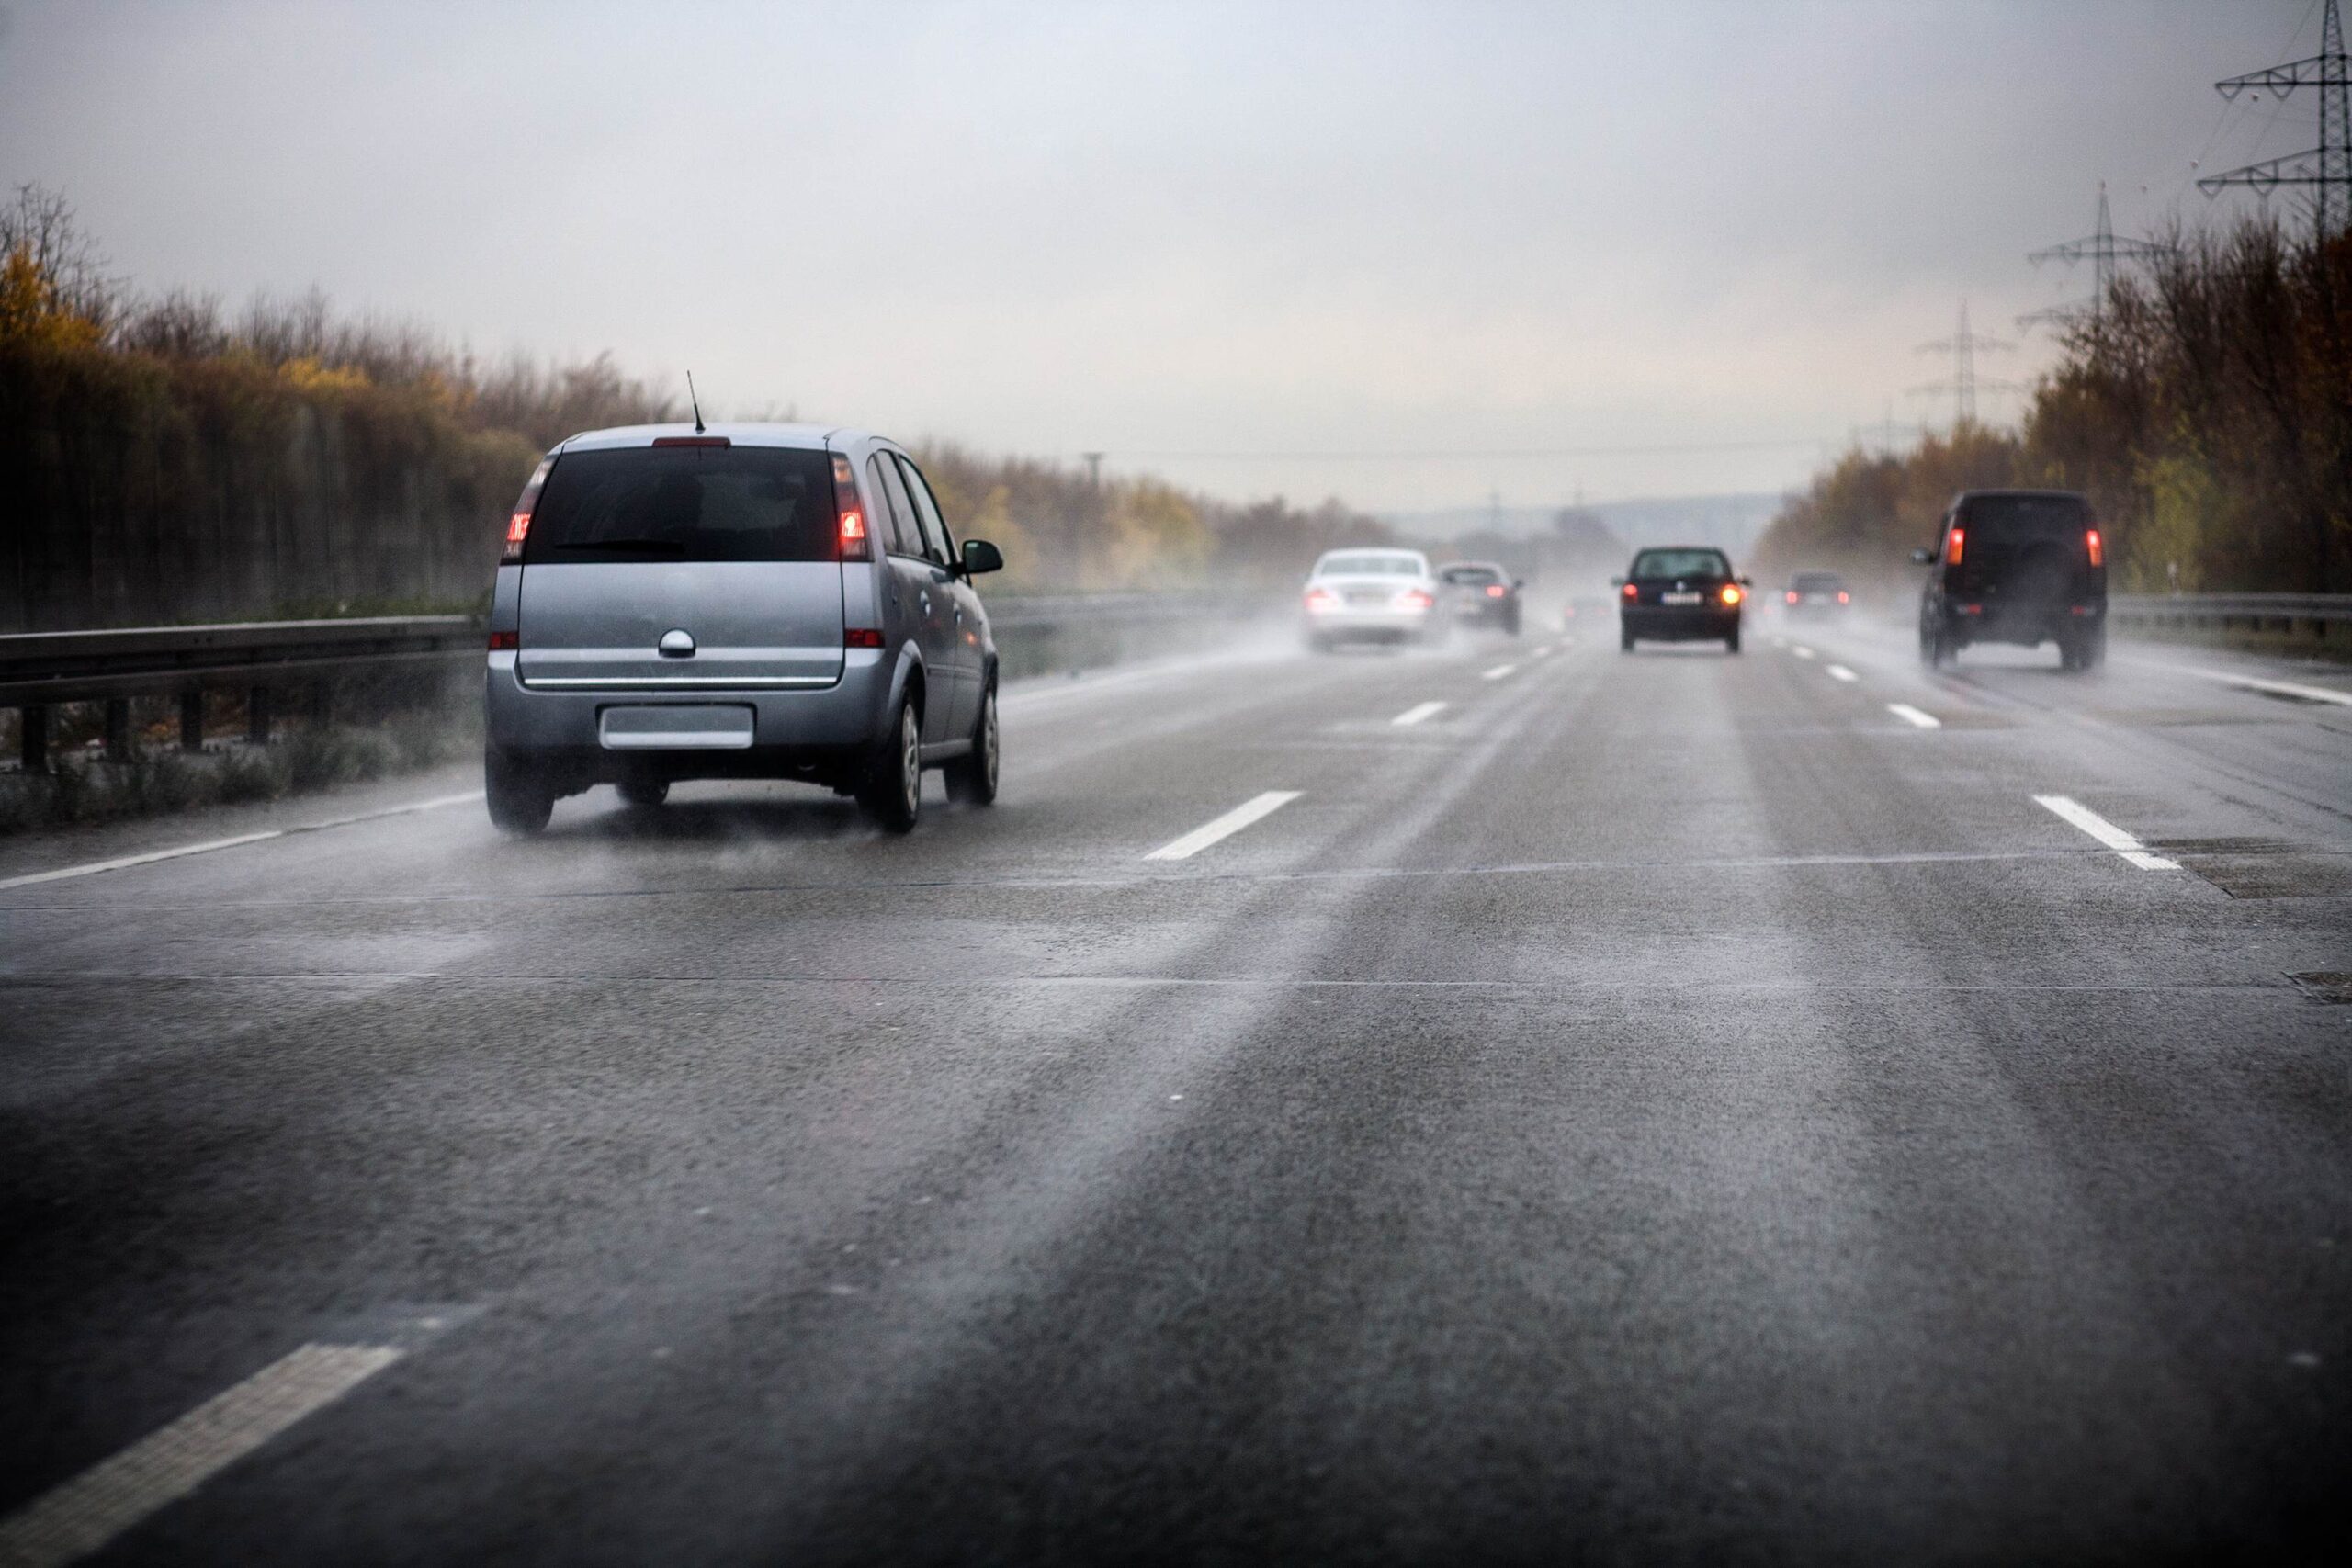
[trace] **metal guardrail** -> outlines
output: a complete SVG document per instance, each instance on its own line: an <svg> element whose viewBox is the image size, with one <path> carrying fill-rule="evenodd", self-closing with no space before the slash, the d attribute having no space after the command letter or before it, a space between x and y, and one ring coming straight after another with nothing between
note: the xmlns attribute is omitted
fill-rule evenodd
<svg viewBox="0 0 2352 1568"><path fill-rule="evenodd" d="M48 704L96 701L106 703L105 744L110 760L127 760L130 753L129 699L134 695L170 694L179 698L181 745L198 750L203 742L203 692L242 686L247 693L247 738L259 742L269 739L272 688L311 682L330 673L483 657L481 625L470 616L447 615L253 623L0 636L0 706L21 708L20 748L24 769L36 773L48 767Z"/></svg>
<svg viewBox="0 0 2352 1568"><path fill-rule="evenodd" d="M2162 595L2110 595L2109 621L2123 626L2292 631L2307 626L2315 637L2325 638L2332 625L2352 621L2352 595L2265 593L2214 593Z"/></svg>
<svg viewBox="0 0 2352 1568"><path fill-rule="evenodd" d="M21 709L20 750L27 772L44 771L49 762L49 705L103 701L107 755L119 761L131 756L129 699L142 695L177 695L181 746L195 750L204 743L203 694L207 690L242 689L246 693L247 739L259 743L270 737L272 690L314 682L329 674L485 657L481 624L471 616L441 615L0 635L0 706ZM1034 634L1059 627L1240 619L1262 607L1256 598L1231 595L1125 593L1101 595L1009 596L988 601L990 624L996 629Z"/></svg>

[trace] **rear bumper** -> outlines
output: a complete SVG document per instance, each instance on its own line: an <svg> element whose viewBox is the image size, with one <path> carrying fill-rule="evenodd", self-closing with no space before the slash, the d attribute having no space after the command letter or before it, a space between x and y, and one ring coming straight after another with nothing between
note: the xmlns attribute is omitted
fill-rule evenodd
<svg viewBox="0 0 2352 1568"><path fill-rule="evenodd" d="M1661 606L1621 607L1621 629L1627 635L1646 640L1709 640L1727 637L1738 630L1741 623L1740 609L1703 605L1667 607Z"/></svg>
<svg viewBox="0 0 2352 1568"><path fill-rule="evenodd" d="M1385 607L1350 607L1321 613L1309 613L1306 618L1306 627L1311 635L1330 638L1397 638L1419 635L1432 624L1433 613L1429 609L1415 610Z"/></svg>
<svg viewBox="0 0 2352 1568"><path fill-rule="evenodd" d="M804 690L699 691L674 693L547 689L523 685L516 678L513 652L491 653L485 683L486 740L495 750L547 767L571 787L637 778L766 777L819 776L858 762L888 726L894 676L879 649L849 649L840 681L827 687ZM752 746L748 749L608 750L602 741L602 716L607 708L707 705L747 705L753 713Z"/></svg>
<svg viewBox="0 0 2352 1568"><path fill-rule="evenodd" d="M2103 601L2086 604L1986 605L1977 614L1963 613L1957 605L1947 604L1941 612L1946 638L1955 644L1995 643L2033 646L2045 641L2057 641L2104 629L2107 607Z"/></svg>

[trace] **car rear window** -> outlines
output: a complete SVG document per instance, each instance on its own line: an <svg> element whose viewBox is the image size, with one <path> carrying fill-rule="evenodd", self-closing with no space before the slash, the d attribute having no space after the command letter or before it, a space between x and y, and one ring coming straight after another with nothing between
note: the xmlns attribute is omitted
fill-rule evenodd
<svg viewBox="0 0 2352 1568"><path fill-rule="evenodd" d="M1502 581L1500 573L1494 569L1476 566L1461 566L1442 569L1440 575L1443 581L1451 584L1475 586L1492 584Z"/></svg>
<svg viewBox="0 0 2352 1568"><path fill-rule="evenodd" d="M1706 549L1655 549L1637 553L1629 575L1636 579L1720 577L1731 576L1728 560L1720 551Z"/></svg>
<svg viewBox="0 0 2352 1568"><path fill-rule="evenodd" d="M2092 525L2088 503L2077 495L2053 494L1977 496L1963 502L1959 521L1968 530L1972 544L1985 545L2060 538L2079 534Z"/></svg>
<svg viewBox="0 0 2352 1568"><path fill-rule="evenodd" d="M526 545L525 564L627 561L820 561L837 558L831 460L820 451L752 446L605 448L564 454L556 460L534 512Z"/></svg>
<svg viewBox="0 0 2352 1568"><path fill-rule="evenodd" d="M1792 579L1792 586L1801 592L1835 591L1841 585L1841 578L1835 572L1800 572Z"/></svg>
<svg viewBox="0 0 2352 1568"><path fill-rule="evenodd" d="M1317 564L1317 572L1323 575L1374 575L1418 576L1423 569L1419 558L1409 555L1363 553L1328 556Z"/></svg>

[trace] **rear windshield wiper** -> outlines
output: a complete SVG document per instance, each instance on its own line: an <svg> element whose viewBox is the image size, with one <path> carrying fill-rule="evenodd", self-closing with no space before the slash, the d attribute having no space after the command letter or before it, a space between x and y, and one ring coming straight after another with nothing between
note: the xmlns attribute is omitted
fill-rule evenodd
<svg viewBox="0 0 2352 1568"><path fill-rule="evenodd" d="M687 547L678 540L649 537L626 537L622 538L569 541L559 544L556 548L566 550L620 549L625 550L656 550L683 554Z"/></svg>

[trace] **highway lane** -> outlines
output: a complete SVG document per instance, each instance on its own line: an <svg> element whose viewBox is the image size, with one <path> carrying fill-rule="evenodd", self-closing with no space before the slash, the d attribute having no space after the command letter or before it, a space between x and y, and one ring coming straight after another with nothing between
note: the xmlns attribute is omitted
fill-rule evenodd
<svg viewBox="0 0 2352 1568"><path fill-rule="evenodd" d="M659 814L571 800L544 840L508 844L462 805L0 892L0 1519L23 1519L78 1477L312 1344L391 1350L174 1502L118 1486L111 1561L334 1562L1614 1557L2091 1559L2292 1547L2344 1522L2352 1400L2352 1009L2319 999L2352 964L2352 709L2278 699L2178 671L2217 668L2344 689L2332 676L2188 649L2129 649L2090 681L1991 649L1932 675L1892 635L1812 627L1753 636L1747 655L1560 640L1319 660L1282 652L1022 688L1007 698L1005 799L888 840L815 791L690 785ZM2143 870L2036 798L2064 797L2182 869ZM103 834L13 850L0 877L107 856ZM1284 800L1182 861L1146 857L1270 792Z"/></svg>

